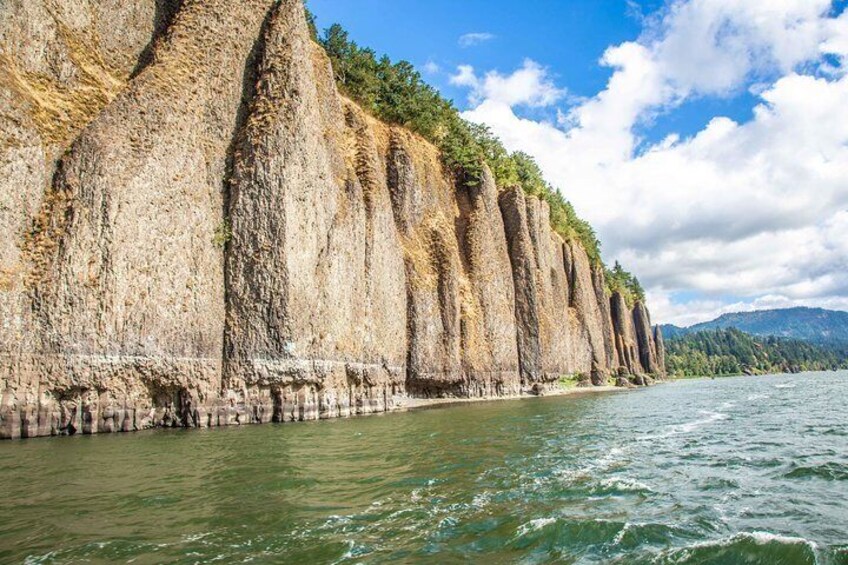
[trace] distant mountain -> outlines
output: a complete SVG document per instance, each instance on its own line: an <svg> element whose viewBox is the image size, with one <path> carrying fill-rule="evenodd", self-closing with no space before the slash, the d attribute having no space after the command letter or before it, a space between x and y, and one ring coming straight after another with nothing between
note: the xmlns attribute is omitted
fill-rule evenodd
<svg viewBox="0 0 848 565"><path fill-rule="evenodd" d="M661 324L660 326L663 336L666 340L684 336L690 332L689 328L677 326L672 324Z"/></svg>
<svg viewBox="0 0 848 565"><path fill-rule="evenodd" d="M663 336L670 339L705 330L736 328L748 334L759 336L772 336L802 340L812 342L848 342L848 312L835 311L818 308L795 307L795 308L756 311L724 314L712 321L696 324L687 328L670 325L662 325Z"/></svg>

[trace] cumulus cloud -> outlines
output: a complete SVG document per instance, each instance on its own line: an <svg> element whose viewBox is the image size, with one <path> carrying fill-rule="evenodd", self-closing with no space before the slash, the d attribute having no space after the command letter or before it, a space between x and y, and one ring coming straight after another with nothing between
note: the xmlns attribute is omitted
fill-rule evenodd
<svg viewBox="0 0 848 565"><path fill-rule="evenodd" d="M494 34L487 32L474 32L470 33L467 33L459 37L458 44L463 48L475 46L492 40L496 37Z"/></svg>
<svg viewBox="0 0 848 565"><path fill-rule="evenodd" d="M619 258L648 286L655 321L692 323L726 311L798 304L848 308L848 194L848 80L844 67L848 53L848 12L833 18L830 0L674 0L660 13L647 18L641 38L608 48L600 62L614 70L605 90L561 113L557 124L523 118L514 112L517 105L543 106L555 104L565 96L544 67L530 60L510 75L489 72L479 77L472 67L461 67L451 82L469 89L472 108L464 117L490 125L510 149L522 149L534 155L550 179L598 229L608 259ZM696 97L733 96L749 88L759 99L752 118L742 124L717 115L702 130L685 139L675 134L648 146L637 134L640 126Z"/></svg>
<svg viewBox="0 0 848 565"><path fill-rule="evenodd" d="M512 107L522 105L533 107L544 107L554 104L566 95L566 90L557 87L545 68L530 59L525 59L521 68L508 75L503 75L496 71L489 71L482 77L477 76L473 67L468 65L460 65L454 75L450 77L451 84L470 88L469 100L474 104L483 101L488 101Z"/></svg>

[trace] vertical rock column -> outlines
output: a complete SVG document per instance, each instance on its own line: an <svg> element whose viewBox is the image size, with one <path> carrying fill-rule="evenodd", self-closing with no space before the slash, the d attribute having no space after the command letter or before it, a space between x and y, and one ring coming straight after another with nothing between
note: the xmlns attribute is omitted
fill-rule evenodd
<svg viewBox="0 0 848 565"><path fill-rule="evenodd" d="M0 109L0 219L0 353L0 437L17 437L22 434L46 435L55 431L57 405L48 389L41 393L42 365L39 356L38 328L32 315L30 273L33 259L43 264L54 250L55 241L41 237L38 242L27 241L33 227L44 220L39 211L51 207L43 201L65 196L50 189L57 161L76 137L124 87L161 28L165 27L153 2L134 0L122 3L92 3L85 0L6 0L0 3Z"/></svg>
<svg viewBox="0 0 848 565"><path fill-rule="evenodd" d="M550 210L547 202L529 195L526 200L528 223L536 261L535 279L537 287L539 330L542 380L547 384L556 381L563 375L578 372L588 372L591 358L590 346L575 347L572 340L573 326L580 325L574 311L569 308L569 279L565 271L564 242L561 236L552 230L550 222ZM586 333L586 328L580 328Z"/></svg>
<svg viewBox="0 0 848 565"><path fill-rule="evenodd" d="M234 409L227 409L227 419L248 422L303 420L387 410L403 391L404 359L406 350L405 283L402 258L386 186L375 145L364 124L365 117L352 108L346 113L336 90L329 62L321 49L310 40L301 0L284 0L269 20L255 97L237 148L229 210L233 236L227 252L227 312L224 386Z"/></svg>
<svg viewBox="0 0 848 565"><path fill-rule="evenodd" d="M665 357L665 350L663 334L659 325L654 327L654 342L656 350L656 356L660 379L666 377L667 373Z"/></svg>
<svg viewBox="0 0 848 565"><path fill-rule="evenodd" d="M615 335L615 342L619 364L619 375L623 372L630 375L638 375L644 372L640 362L638 348L635 337L636 332L631 311L622 295L615 291L610 298L610 306L612 323Z"/></svg>
<svg viewBox="0 0 848 565"><path fill-rule="evenodd" d="M612 322L609 297L607 295L607 290L603 265L598 264L593 269L593 283L596 299L601 313L604 336L604 346L608 370L614 370L618 367L619 363L617 351L615 343L615 334Z"/></svg>
<svg viewBox="0 0 848 565"><path fill-rule="evenodd" d="M462 301L462 345L463 367L469 396L493 396L519 393L520 387L516 333L514 287L503 221L498 207L496 183L488 167L484 167L483 179L478 186L457 188L457 198L460 211L456 227L464 270L470 286Z"/></svg>
<svg viewBox="0 0 848 565"><path fill-rule="evenodd" d="M523 379L523 384L540 392L563 375L577 373L590 373L595 366L599 374L605 370L600 316L595 301L588 258L580 247L571 248L550 228L548 204L534 197L526 197L520 187L504 190L500 197L500 205L508 240L516 297L517 339Z"/></svg>
<svg viewBox="0 0 848 565"><path fill-rule="evenodd" d="M636 302L633 308L633 319L636 332L635 332L640 364L646 372L655 375L660 373L660 366L657 361L656 349L650 322L650 318L647 310L642 302Z"/></svg>
<svg viewBox="0 0 848 565"><path fill-rule="evenodd" d="M399 231L406 279L407 315L407 388L410 394L426 397L466 395L468 383L463 373L461 317L462 313L463 288L469 294L468 281L463 278L461 259L455 229L455 221L458 214L455 197L455 188L446 177L437 150L402 128L392 128L387 136L386 159L387 175L395 219Z"/></svg>
<svg viewBox="0 0 848 565"><path fill-rule="evenodd" d="M577 242L567 242L566 246L572 274L571 292L572 300L577 316L575 327L585 337L584 342L575 344L575 348L586 349L589 357L578 358L575 372L590 373L593 385L598 386L605 385L612 363L610 352L612 346L609 331L609 306L604 291L604 284L601 266L593 266L584 249Z"/></svg>
<svg viewBox="0 0 848 565"><path fill-rule="evenodd" d="M503 191L499 198L499 204L503 219L508 245L515 292L515 305L516 335L522 386L532 386L541 380L541 349L540 344L537 287L535 279L535 254L529 228L524 194L521 188L515 187Z"/></svg>
<svg viewBox="0 0 848 565"><path fill-rule="evenodd" d="M156 425L197 425L207 420L204 407L216 401L220 388L220 365L224 316L222 249L213 242L216 231L223 234L223 205L228 154L240 107L244 77L249 75L253 45L273 0L184 2L166 36L157 43L151 63L86 127L62 162L41 208L39 221L27 248L34 310L43 338L43 355L39 355L40 404L54 425L37 426L41 434L49 428L90 433L141 428Z"/></svg>

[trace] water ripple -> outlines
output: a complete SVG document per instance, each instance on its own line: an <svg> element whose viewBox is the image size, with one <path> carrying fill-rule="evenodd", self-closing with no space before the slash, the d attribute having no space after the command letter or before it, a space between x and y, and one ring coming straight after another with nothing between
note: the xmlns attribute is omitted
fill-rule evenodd
<svg viewBox="0 0 848 565"><path fill-rule="evenodd" d="M848 564L848 508L844 483L848 478L848 375L842 373L674 383L632 393L470 405L368 418L192 432L168 431L122 436L75 437L0 444L0 476L6 486L0 522L0 562L53 563L80 562L237 562L392 563L398 562L643 563L674 564L729 563Z"/></svg>

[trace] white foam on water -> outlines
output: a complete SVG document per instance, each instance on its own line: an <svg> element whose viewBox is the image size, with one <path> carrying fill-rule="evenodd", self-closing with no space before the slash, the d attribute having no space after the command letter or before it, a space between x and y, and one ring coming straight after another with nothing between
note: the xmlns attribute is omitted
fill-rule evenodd
<svg viewBox="0 0 848 565"><path fill-rule="evenodd" d="M793 383L780 383L773 386L776 388L781 389L793 389L797 386Z"/></svg>
<svg viewBox="0 0 848 565"><path fill-rule="evenodd" d="M751 394L753 395L749 395L746 399L747 401L751 401L762 400L770 398L770 395L764 394Z"/></svg>
<svg viewBox="0 0 848 565"><path fill-rule="evenodd" d="M700 428L712 423L729 419L729 415L723 412L702 411L699 413L705 417L680 424L673 424L665 427L664 431L654 434L649 434L637 437L637 441L651 441L659 439L664 439L676 435L694 432Z"/></svg>
<svg viewBox="0 0 848 565"><path fill-rule="evenodd" d="M529 522L520 526L517 530L517 535L520 537L543 528L548 525L556 522L556 518L549 517L547 518L540 518L532 520Z"/></svg>
<svg viewBox="0 0 848 565"><path fill-rule="evenodd" d="M473 506L479 509L484 507L488 505L491 501L491 492L485 491L486 492L479 493L474 496L471 503Z"/></svg>
<svg viewBox="0 0 848 565"><path fill-rule="evenodd" d="M677 428L679 433L689 433L694 431L703 426L705 426L715 422L726 420L730 417L725 413L719 412L704 411L700 412L706 417L694 421L678 425Z"/></svg>
<svg viewBox="0 0 848 565"><path fill-rule="evenodd" d="M604 454L595 460L589 462L585 465L576 469L559 469L556 473L560 480L570 481L591 478L595 477L616 467L623 466L626 462L625 456L629 449L629 447L614 447Z"/></svg>
<svg viewBox="0 0 848 565"><path fill-rule="evenodd" d="M339 527L343 527L351 523L355 515L330 515L321 526L318 527L319 530L331 530L335 529ZM308 531L304 533L308 533Z"/></svg>
<svg viewBox="0 0 848 565"><path fill-rule="evenodd" d="M414 489L410 492L410 497L413 502L418 502L423 498L425 491L430 491L428 490L438 482L434 479L429 479L425 486Z"/></svg>
<svg viewBox="0 0 848 565"><path fill-rule="evenodd" d="M459 521L455 517L451 516L446 517L441 519L436 527L440 529L446 527L453 527L457 525Z"/></svg>
<svg viewBox="0 0 848 565"><path fill-rule="evenodd" d="M773 542L788 544L805 544L816 548L816 543L804 538L784 535L761 531L747 532L739 535L750 538L758 544L765 544Z"/></svg>
<svg viewBox="0 0 848 565"><path fill-rule="evenodd" d="M201 533L189 534L183 536L183 542L191 543L199 541L211 535L211 532L205 532Z"/></svg>
<svg viewBox="0 0 848 565"><path fill-rule="evenodd" d="M342 555L340 559L333 562L334 563L340 563L358 556L354 553L356 549L356 542L353 540L344 540L348 545L347 551Z"/></svg>
<svg viewBox="0 0 848 565"><path fill-rule="evenodd" d="M610 478L605 478L600 481L601 486L607 488L611 488L627 492L654 492L650 486L637 480L625 477L621 478L609 477Z"/></svg>
<svg viewBox="0 0 848 565"><path fill-rule="evenodd" d="M622 528L614 538L613 543L617 545L622 543L623 539L627 532L632 526L630 522L626 522Z"/></svg>

